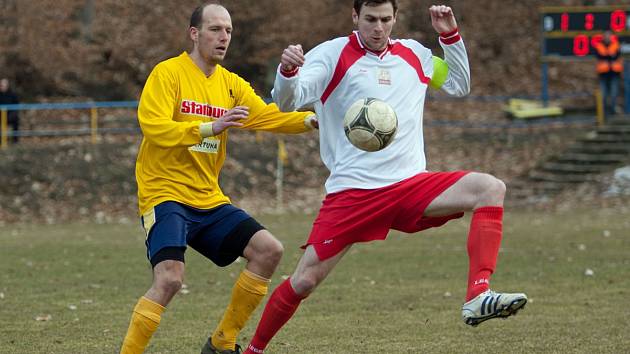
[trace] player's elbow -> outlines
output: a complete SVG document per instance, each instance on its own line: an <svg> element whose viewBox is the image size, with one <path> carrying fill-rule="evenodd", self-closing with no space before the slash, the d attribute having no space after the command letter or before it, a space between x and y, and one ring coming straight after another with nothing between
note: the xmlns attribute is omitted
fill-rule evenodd
<svg viewBox="0 0 630 354"><path fill-rule="evenodd" d="M282 112L291 112L295 110L291 104L286 103L284 104L278 104L279 110Z"/></svg>
<svg viewBox="0 0 630 354"><path fill-rule="evenodd" d="M458 85L452 90L451 95L455 96L456 97L462 97L466 96L471 93L470 92L471 90L470 81L466 81L465 83Z"/></svg>
<svg viewBox="0 0 630 354"><path fill-rule="evenodd" d="M274 98L274 101L278 107L281 112L290 112L295 111L295 107L294 106L290 100L286 100L278 99Z"/></svg>
<svg viewBox="0 0 630 354"><path fill-rule="evenodd" d="M458 97L463 97L468 95L469 93L470 95L470 86L467 86L462 88L456 93L457 98Z"/></svg>
<svg viewBox="0 0 630 354"><path fill-rule="evenodd" d="M279 90L273 89L271 93L272 99L276 104L281 112L290 112L294 111L299 107L296 107L296 100L294 95L289 92L285 90Z"/></svg>

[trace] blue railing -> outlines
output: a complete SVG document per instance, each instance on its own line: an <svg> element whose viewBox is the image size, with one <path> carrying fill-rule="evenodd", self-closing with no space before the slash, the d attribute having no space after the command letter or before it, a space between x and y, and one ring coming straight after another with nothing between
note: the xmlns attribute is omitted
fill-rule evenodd
<svg viewBox="0 0 630 354"><path fill-rule="evenodd" d="M0 105L0 110L47 110L70 109L80 109L103 108L137 108L138 104L138 101L113 101L109 102L78 102L56 103L38 103L18 104Z"/></svg>
<svg viewBox="0 0 630 354"><path fill-rule="evenodd" d="M44 137L90 135L93 143L97 142L98 134L104 133L119 134L140 132L138 127L99 127L99 109L114 109L121 108L136 109L139 101L111 101L109 102L75 102L53 103L31 103L0 105L0 146L5 149L8 145L8 137ZM49 129L9 131L7 126L8 120L8 111L34 111L37 110L90 110L90 122L89 127L74 129ZM435 126L443 126L487 128L521 128L530 124L521 122L491 123L468 123L455 120L443 119L426 121L426 125ZM522 98L535 99L539 97L531 95L512 96L496 95L471 95L462 99L469 101L492 102L504 102L512 98ZM587 92L572 93L556 95L551 98L558 99L588 97L593 95ZM593 121L593 116L581 116L574 119L564 119L567 123ZM430 94L429 99L434 100L444 100L461 99L439 94ZM551 123L556 123L558 119L542 119L532 123L536 125Z"/></svg>
<svg viewBox="0 0 630 354"><path fill-rule="evenodd" d="M99 133L131 133L139 131L137 127L131 127L125 128L117 127L109 128L99 127L99 109L109 109L124 108L135 109L138 105L138 101L113 101L109 102L74 102L52 103L34 103L18 104L0 105L0 147L5 149L8 145L8 137L20 137L33 136L42 137L90 135L92 143L97 143L97 138ZM82 110L84 109L90 110L90 123L89 127L76 129L52 130L42 130L28 131L22 130L9 132L8 127L8 111L60 110Z"/></svg>

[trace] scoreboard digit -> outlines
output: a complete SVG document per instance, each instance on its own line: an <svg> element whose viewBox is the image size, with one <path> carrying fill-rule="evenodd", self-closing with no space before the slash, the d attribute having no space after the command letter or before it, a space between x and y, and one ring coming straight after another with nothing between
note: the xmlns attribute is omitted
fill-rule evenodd
<svg viewBox="0 0 630 354"><path fill-rule="evenodd" d="M630 6L622 5L618 6L588 6L566 7L540 7L542 30L542 56L548 59L555 58L576 58L589 57L595 54L595 46L602 38L603 32L610 31L616 36L620 43L622 56L630 54Z"/></svg>

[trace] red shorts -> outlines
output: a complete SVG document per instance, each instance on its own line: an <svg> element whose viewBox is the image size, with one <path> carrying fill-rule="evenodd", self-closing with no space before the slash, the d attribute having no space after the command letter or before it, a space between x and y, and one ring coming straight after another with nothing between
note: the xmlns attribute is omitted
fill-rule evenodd
<svg viewBox="0 0 630 354"><path fill-rule="evenodd" d="M328 194L324 200L307 242L302 248L312 244L320 260L324 260L334 256L343 250L347 246L354 243L385 239L390 229L411 233L442 225L452 219L463 217L464 213L460 213L437 217L423 217L424 210L434 199L468 173L468 171L456 171L452 172L425 172L388 186L376 189L354 189Z"/></svg>

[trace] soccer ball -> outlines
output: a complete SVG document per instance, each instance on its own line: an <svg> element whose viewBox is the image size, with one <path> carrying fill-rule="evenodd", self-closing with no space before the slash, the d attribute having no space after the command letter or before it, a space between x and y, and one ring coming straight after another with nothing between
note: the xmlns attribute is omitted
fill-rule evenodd
<svg viewBox="0 0 630 354"><path fill-rule="evenodd" d="M396 114L392 107L384 101L374 98L366 98L358 100L352 104L345 114L344 119L344 130L347 137L354 146L365 151L372 152L381 150L388 146L393 140L397 130L398 122Z"/></svg>

